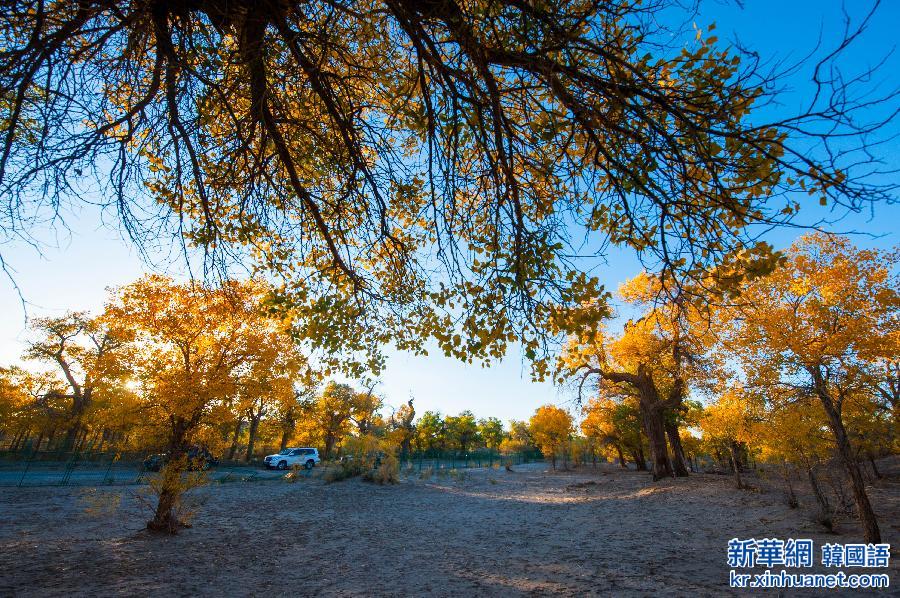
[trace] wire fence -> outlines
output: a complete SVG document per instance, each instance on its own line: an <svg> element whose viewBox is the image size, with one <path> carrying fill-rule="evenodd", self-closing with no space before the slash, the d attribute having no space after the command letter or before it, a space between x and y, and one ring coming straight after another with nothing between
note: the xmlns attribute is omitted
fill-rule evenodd
<svg viewBox="0 0 900 598"><path fill-rule="evenodd" d="M491 467L511 466L543 460L540 451L527 451L511 453L502 453L496 450L482 449L469 452L453 451L429 451L399 455L400 471L411 469L420 472L427 468L434 470L449 469L461 469Z"/></svg>
<svg viewBox="0 0 900 598"><path fill-rule="evenodd" d="M146 454L133 452L85 451L27 451L0 451L0 487L69 486L85 486L83 487L146 484L159 474L154 471L149 471L145 465ZM539 452L503 454L497 451L480 450L465 453L457 451L430 451L426 453L400 454L399 459L401 472L421 472L429 468L434 471L520 465L542 459ZM289 472L268 469L261 463L224 461L206 471L209 482L220 483L277 480L289 475L323 479L328 468L341 466L338 462L323 463L311 470L302 469Z"/></svg>
<svg viewBox="0 0 900 598"><path fill-rule="evenodd" d="M26 487L31 486L89 486L146 484L158 473L147 469L143 460L146 455L132 453L41 451L28 453L10 453L0 454L0 486ZM212 468L207 472L211 481L225 482L230 481L251 481L280 476L250 465L239 466L227 464Z"/></svg>

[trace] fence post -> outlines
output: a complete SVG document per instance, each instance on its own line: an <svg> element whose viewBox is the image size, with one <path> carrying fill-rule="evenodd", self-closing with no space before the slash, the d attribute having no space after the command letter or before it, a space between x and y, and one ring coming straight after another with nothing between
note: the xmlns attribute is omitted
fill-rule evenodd
<svg viewBox="0 0 900 598"><path fill-rule="evenodd" d="M78 451L74 451L70 460L67 464L66 470L63 478L59 484L61 486L67 486L71 476L71 474L77 464Z"/></svg>
<svg viewBox="0 0 900 598"><path fill-rule="evenodd" d="M144 460L141 460L140 463L137 477L135 480L134 485L138 485L142 483L143 475L144 477L145 467Z"/></svg>
<svg viewBox="0 0 900 598"><path fill-rule="evenodd" d="M21 477L17 485L18 487L22 487L25 477L30 467L31 461L33 460L36 453L35 451L32 451L27 461L26 460L26 465Z"/></svg>
<svg viewBox="0 0 900 598"><path fill-rule="evenodd" d="M112 468L113 464L115 460L115 456L115 455L111 458L104 477L104 483L111 485L113 484L114 480L111 480L110 476L110 472Z"/></svg>

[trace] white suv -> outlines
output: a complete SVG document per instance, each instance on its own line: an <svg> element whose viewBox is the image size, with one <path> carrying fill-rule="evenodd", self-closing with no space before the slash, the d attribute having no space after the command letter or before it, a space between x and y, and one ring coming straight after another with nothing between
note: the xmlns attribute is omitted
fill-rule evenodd
<svg viewBox="0 0 900 598"><path fill-rule="evenodd" d="M288 448L284 449L277 454L266 456L264 460L266 468L275 468L280 470L284 470L296 466L302 466L309 470L321 461L316 448L303 448Z"/></svg>

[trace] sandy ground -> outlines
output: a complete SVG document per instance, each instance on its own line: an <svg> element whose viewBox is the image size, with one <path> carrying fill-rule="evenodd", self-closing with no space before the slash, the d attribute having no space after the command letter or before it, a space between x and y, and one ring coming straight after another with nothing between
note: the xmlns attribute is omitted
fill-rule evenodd
<svg viewBox="0 0 900 598"><path fill-rule="evenodd" d="M737 491L728 477L702 474L653 484L645 474L619 471L611 466L561 473L536 463L511 473L501 470L469 470L462 476L437 476L424 480L412 475L395 486L378 486L355 480L330 484L317 480L217 484L195 491L200 507L191 528L174 537L152 535L143 530L148 508L135 498L136 488L2 488L0 496L0 595L421 595L719 595L729 592L725 548L730 537L808 537L815 540L817 556L821 543L861 541L854 522L842 520L836 535L825 533L806 508L788 510L778 492ZM900 477L894 476L872 488L872 500L878 507L885 541L900 545ZM892 550L891 592L900 588L897 549Z"/></svg>

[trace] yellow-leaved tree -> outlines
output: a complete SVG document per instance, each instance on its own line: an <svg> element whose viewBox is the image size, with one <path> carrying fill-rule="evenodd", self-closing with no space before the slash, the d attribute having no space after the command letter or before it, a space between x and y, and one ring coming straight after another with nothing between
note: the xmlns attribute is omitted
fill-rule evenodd
<svg viewBox="0 0 900 598"><path fill-rule="evenodd" d="M556 466L558 455L567 456L567 444L573 431L573 418L566 410L552 405L545 405L538 408L529 421L529 431L534 441L545 457L550 457L554 470Z"/></svg>
<svg viewBox="0 0 900 598"><path fill-rule="evenodd" d="M35 335L29 342L24 357L48 363L56 368L68 387L64 395L69 401L64 442L64 449L71 450L83 445L88 433L87 420L97 403L112 400L117 388L127 377L125 349L127 334L117 322L103 317L93 317L84 312L73 312L60 317L38 318L30 325Z"/></svg>
<svg viewBox="0 0 900 598"><path fill-rule="evenodd" d="M883 373L884 363L895 359L900 352L898 337L900 299L897 274L898 251L859 250L845 237L813 233L803 237L792 245L783 264L771 274L747 284L738 306L724 315L733 327L725 342L738 358L749 381L754 387L775 389L771 396L791 398L815 397L823 411L836 453L849 478L866 542L878 543L881 537L875 513L869 499L857 456L858 445L865 431L849 428L877 413L879 398L871 383ZM882 405L885 417L890 417L890 405ZM867 397L864 406L860 409L860 397ZM868 412L868 417L860 418L859 411Z"/></svg>
<svg viewBox="0 0 900 598"><path fill-rule="evenodd" d="M259 320L261 298L255 285L229 281L216 289L193 283L178 284L163 276L151 275L118 289L105 314L127 331L133 348L132 375L140 383L147 422L157 427L165 445L168 457L154 517L148 524L149 529L173 532L181 525L176 512L182 488L179 475L187 466L187 449L196 440L214 407L237 395L240 385L236 374L243 363L250 358L248 339L252 338Z"/></svg>
<svg viewBox="0 0 900 598"><path fill-rule="evenodd" d="M740 455L741 448L747 451L755 450L757 424L763 416L764 405L761 396L748 392L742 385L736 384L725 389L719 396L718 400L707 408L700 420L704 443L709 447L722 451L729 456L737 488L745 487L740 476L742 465Z"/></svg>
<svg viewBox="0 0 900 598"><path fill-rule="evenodd" d="M652 474L655 480L665 477L688 475L687 462L681 442L680 426L687 411L686 398L692 387L708 383L707 362L716 336L710 324L706 302L698 289L683 289L673 298L661 278L642 273L621 286L619 293L623 300L642 310L639 318L628 321L620 335L609 334L604 326L587 326L570 336L557 366L562 377L580 378L579 390L589 375L599 376L599 386L613 386L612 393L621 397L631 396L638 404L644 433L648 439Z"/></svg>
<svg viewBox="0 0 900 598"><path fill-rule="evenodd" d="M0 229L25 235L66 203L83 201L74 190L101 186L134 239L163 238L144 221L167 224L212 258L240 255L279 281L276 307L293 320L295 333L328 353L362 354L369 369L381 368L380 348L393 341L400 349L425 352L429 341L460 359L495 359L518 339L539 377L549 373L548 336L573 332L556 312L598 298L603 287L584 265L600 265L610 244L630 250L669 281L696 277L742 249L765 259L770 248L755 243L754 229L788 221L799 208L795 191L856 208L892 196L893 188L853 157L876 154L893 133L880 116L895 114L896 97L878 97L874 76L831 79L833 94L814 94L807 109L766 118L782 84L762 61L704 28L695 31L671 24L692 21L680 0L585 2L359 0L352 3L323 0L84 0L79 2L8 0L0 4L4 34L0 65L0 193L9 208L0 212ZM823 58L825 71L838 60L848 43ZM571 260L575 247L594 246L594 255ZM149 206L159 209L159 218L134 218ZM871 97L872 101L836 102L832 98Z"/></svg>
<svg viewBox="0 0 900 598"><path fill-rule="evenodd" d="M617 399L601 396L589 400L582 410L584 417L580 425L582 432L586 437L594 439L612 451L622 468L627 468L625 453L627 453L635 464L636 470L647 471L641 421L637 399L628 395Z"/></svg>

